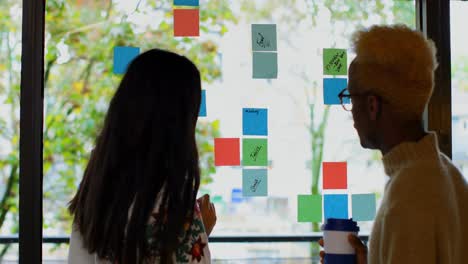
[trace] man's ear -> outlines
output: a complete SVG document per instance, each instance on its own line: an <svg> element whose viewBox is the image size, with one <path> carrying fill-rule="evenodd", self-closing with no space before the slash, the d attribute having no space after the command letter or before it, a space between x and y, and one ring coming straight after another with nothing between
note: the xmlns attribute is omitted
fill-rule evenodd
<svg viewBox="0 0 468 264"><path fill-rule="evenodd" d="M368 118L372 121L376 121L378 117L379 111L379 104L377 97L373 95L369 95L368 97L367 95L367 108Z"/></svg>

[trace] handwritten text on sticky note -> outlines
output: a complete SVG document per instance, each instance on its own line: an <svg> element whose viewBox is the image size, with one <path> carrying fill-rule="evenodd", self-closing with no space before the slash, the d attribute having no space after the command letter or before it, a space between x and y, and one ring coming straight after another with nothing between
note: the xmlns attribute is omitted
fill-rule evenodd
<svg viewBox="0 0 468 264"><path fill-rule="evenodd" d="M333 49L329 48L331 49L323 49L323 71L325 75L346 75L347 73L347 54L345 49Z"/></svg>
<svg viewBox="0 0 468 264"><path fill-rule="evenodd" d="M243 152L242 150L243 156L242 158L244 166L268 166L268 158L267 139L245 138L243 140Z"/></svg>
<svg viewBox="0 0 468 264"><path fill-rule="evenodd" d="M268 135L268 110L261 108L243 108L243 135L260 135L264 136Z"/></svg>
<svg viewBox="0 0 468 264"><path fill-rule="evenodd" d="M268 192L268 188L267 169L243 169L243 196L267 196Z"/></svg>

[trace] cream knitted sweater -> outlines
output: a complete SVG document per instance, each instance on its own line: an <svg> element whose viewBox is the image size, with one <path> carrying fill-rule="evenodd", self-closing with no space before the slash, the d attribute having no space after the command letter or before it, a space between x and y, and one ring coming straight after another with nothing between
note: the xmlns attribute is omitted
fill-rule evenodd
<svg viewBox="0 0 468 264"><path fill-rule="evenodd" d="M395 147L383 157L383 162L386 173L389 177L380 209L376 217L370 240L369 253L369 263L374 264L379 263L422 263L426 264L439 263L457 264L468 263L468 184L458 169L439 150L435 133L430 133L418 142L405 142Z"/></svg>

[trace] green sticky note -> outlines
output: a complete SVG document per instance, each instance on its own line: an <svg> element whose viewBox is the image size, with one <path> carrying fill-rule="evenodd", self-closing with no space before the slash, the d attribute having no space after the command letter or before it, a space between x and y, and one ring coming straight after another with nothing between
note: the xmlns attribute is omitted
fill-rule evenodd
<svg viewBox="0 0 468 264"><path fill-rule="evenodd" d="M252 51L277 51L277 43L276 24L252 24Z"/></svg>
<svg viewBox="0 0 468 264"><path fill-rule="evenodd" d="M278 60L276 52L253 52L253 79L272 79L277 78L278 72Z"/></svg>
<svg viewBox="0 0 468 264"><path fill-rule="evenodd" d="M298 195L298 202L297 200L298 208L298 222L322 222L322 195Z"/></svg>
<svg viewBox="0 0 468 264"><path fill-rule="evenodd" d="M323 73L326 75L347 75L347 51L344 49L329 49L325 48L327 49L323 49Z"/></svg>
<svg viewBox="0 0 468 264"><path fill-rule="evenodd" d="M243 166L268 166L268 160L267 139L260 139L248 138L243 140L243 145L242 143L243 152L242 150L243 155L242 162Z"/></svg>

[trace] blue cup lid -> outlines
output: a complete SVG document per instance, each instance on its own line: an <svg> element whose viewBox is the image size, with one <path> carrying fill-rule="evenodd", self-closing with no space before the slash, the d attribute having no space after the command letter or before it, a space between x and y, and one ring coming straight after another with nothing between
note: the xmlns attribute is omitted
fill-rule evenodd
<svg viewBox="0 0 468 264"><path fill-rule="evenodd" d="M325 231L338 231L355 232L359 232L360 228L358 227L357 222L352 220L352 218L348 219L341 219L329 218L325 220L327 221L322 225L322 230Z"/></svg>

